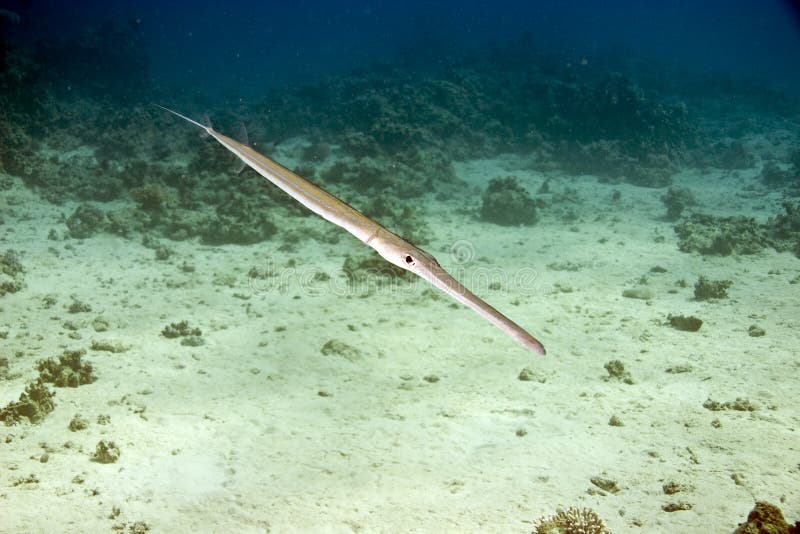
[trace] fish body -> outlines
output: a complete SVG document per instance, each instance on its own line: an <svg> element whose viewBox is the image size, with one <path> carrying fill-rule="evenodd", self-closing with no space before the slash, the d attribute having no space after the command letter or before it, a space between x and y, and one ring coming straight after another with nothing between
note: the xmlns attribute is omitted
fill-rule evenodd
<svg viewBox="0 0 800 534"><path fill-rule="evenodd" d="M470 291L447 272L433 256L392 232L343 201L270 158L256 151L247 144L235 140L216 131L209 125L204 125L163 106L157 106L199 127L235 155L245 164L315 213L328 221L341 227L375 250L387 261L400 268L411 272L424 279L459 302L473 310L499 328L525 348L543 356L546 352L541 342L517 324Z"/></svg>

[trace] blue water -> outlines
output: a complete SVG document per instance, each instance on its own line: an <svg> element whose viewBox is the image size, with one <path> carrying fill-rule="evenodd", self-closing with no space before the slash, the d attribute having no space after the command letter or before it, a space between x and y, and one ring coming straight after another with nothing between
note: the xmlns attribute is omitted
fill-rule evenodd
<svg viewBox="0 0 800 534"><path fill-rule="evenodd" d="M800 16L795 2L775 0L757 1L748 0L693 2L671 0L662 2L592 1L538 1L324 2L227 2L223 4L182 0L167 2L130 2L82 1L78 10L71 1L17 2L22 25L5 29L17 40L66 39L109 19L130 22L142 36L150 61L150 73L155 84L231 98L257 96L267 86L301 80L314 80L325 74L341 72L376 61L415 60L434 62L465 48L486 47L528 34L539 47L564 50L575 62L616 48L644 60L664 60L691 70L757 78L769 82L796 86L800 80Z"/></svg>

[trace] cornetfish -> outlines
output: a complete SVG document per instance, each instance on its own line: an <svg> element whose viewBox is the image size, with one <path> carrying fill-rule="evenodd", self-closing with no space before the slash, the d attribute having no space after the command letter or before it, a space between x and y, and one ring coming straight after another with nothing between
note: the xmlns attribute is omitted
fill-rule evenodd
<svg viewBox="0 0 800 534"><path fill-rule="evenodd" d="M273 160L257 152L250 147L216 131L209 125L204 125L168 108L158 105L157 106L199 127L240 159L245 164L309 209L326 220L341 227L375 250L387 261L394 265L417 275L479 314L510 336L525 348L542 355L547 352L541 342L503 314L474 294L443 269L434 257L383 227L346 203Z"/></svg>

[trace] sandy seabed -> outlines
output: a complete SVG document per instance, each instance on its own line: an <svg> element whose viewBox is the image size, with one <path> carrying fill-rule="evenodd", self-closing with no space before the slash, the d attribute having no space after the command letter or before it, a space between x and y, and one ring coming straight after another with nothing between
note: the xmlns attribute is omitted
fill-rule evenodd
<svg viewBox="0 0 800 534"><path fill-rule="evenodd" d="M71 213L75 205L51 206L18 184L3 197L2 247L22 253L25 289L0 299L1 355L9 359L11 379L0 382L0 406L13 401L37 374L35 361L84 347L98 380L76 388L56 388L55 409L40 423L0 428L0 532L129 532L146 525L153 532L530 532L533 520L571 506L593 508L613 532L731 532L759 499L781 506L788 520L800 518L799 362L800 284L800 260L769 250L754 256L710 257L681 253L657 190L598 183L594 177L552 177L553 190L573 189L578 220L567 223L546 214L536 226L512 229L482 222L447 202L425 200L425 216L434 233L426 249L484 298L543 340L548 356L531 355L481 318L420 282L351 288L339 276L345 256L361 253L364 245L344 233L338 246L309 240L288 251L269 241L255 246L204 247L195 241L165 242L173 254L162 262L140 242L103 234L84 240L46 238L51 228L63 235L62 215ZM746 187L756 172L697 174L686 171L675 183L692 188L706 214L748 214L762 221L778 211L779 194ZM460 164L457 174L473 186L485 187L490 177L512 172L533 192L545 179L509 158ZM733 281L727 300L695 301L692 286L699 276ZM203 346L185 346L160 334L165 325L183 320L202 330ZM666 323L669 314L697 315L705 322L698 333L677 331ZM99 440L113 441L121 450L118 461L107 464L91 461ZM704 409L704 401L733 402L740 397L758 405L756 412ZM610 379L604 364L620 359L634 384ZM90 350L93 340L128 347L120 353ZM623 298L622 290L643 285L651 299ZM73 298L89 304L92 312L69 314L66 309ZM76 433L67 427L77 413L90 424ZM310 218L292 224L326 230L327 222ZM108 331L95 331L92 323L99 315L110 324ZM747 334L753 323L766 330L762 338ZM252 278L252 267L275 276ZM42 303L49 294L58 300L51 308ZM617 483L603 490L591 480ZM524 367L532 380L518 379ZM670 504L689 509L667 512Z"/></svg>

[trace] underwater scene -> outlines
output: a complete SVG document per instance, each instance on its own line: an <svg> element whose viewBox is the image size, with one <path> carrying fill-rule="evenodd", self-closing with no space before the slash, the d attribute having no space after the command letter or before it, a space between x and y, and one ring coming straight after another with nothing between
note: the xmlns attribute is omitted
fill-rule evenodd
<svg viewBox="0 0 800 534"><path fill-rule="evenodd" d="M800 521L800 13L790 1L631 2L545 1L190 2L0 1L0 533L723 533L799 533Z"/></svg>

